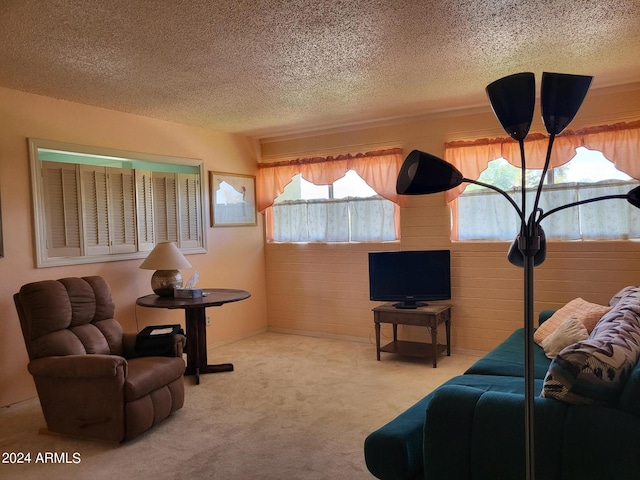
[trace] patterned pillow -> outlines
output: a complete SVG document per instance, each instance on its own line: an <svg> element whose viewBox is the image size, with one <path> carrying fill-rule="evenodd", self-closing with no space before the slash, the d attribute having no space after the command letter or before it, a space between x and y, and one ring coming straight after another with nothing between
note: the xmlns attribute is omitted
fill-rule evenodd
<svg viewBox="0 0 640 480"><path fill-rule="evenodd" d="M640 288L636 287L631 290L616 303L615 307L602 317L590 335L588 339L569 346L562 350L551 363L545 379L541 396L556 399L573 404L614 404L631 371L635 366L640 355Z"/></svg>
<svg viewBox="0 0 640 480"><path fill-rule="evenodd" d="M534 341L541 346L543 340L556 330L562 323L571 318L578 318L585 326L590 334L601 317L612 308L608 306L604 306L588 302L580 298L576 298L559 309L534 332Z"/></svg>
<svg viewBox="0 0 640 480"><path fill-rule="evenodd" d="M613 307L617 304L620 299L633 292L634 289L639 288L636 286L627 286L622 289L612 297L609 303L609 306Z"/></svg>

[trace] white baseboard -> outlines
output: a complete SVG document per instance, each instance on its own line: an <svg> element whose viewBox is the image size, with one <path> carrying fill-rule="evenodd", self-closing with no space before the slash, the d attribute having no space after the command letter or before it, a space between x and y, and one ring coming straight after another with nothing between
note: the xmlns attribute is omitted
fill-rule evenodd
<svg viewBox="0 0 640 480"><path fill-rule="evenodd" d="M321 338L349 341L364 343L371 343L370 339L361 337L357 337L342 335L330 334L326 333L309 331L288 329L284 328L272 327L268 327L266 331L276 333L305 336Z"/></svg>
<svg viewBox="0 0 640 480"><path fill-rule="evenodd" d="M487 352L478 351L474 350L462 349L452 348L451 350L452 354L455 354L469 356L481 357L486 356Z"/></svg>
<svg viewBox="0 0 640 480"><path fill-rule="evenodd" d="M207 348L213 348L218 347L232 343L244 339L252 337L259 334L266 333L268 328L264 327L259 329L239 335L227 338L211 343L207 343Z"/></svg>
<svg viewBox="0 0 640 480"><path fill-rule="evenodd" d="M213 348L228 344L260 334L270 332L291 335L296 335L319 338L366 343L373 345L375 350L375 341L370 338L356 337L352 336L331 334L320 332L290 329L274 327L265 327L240 335L221 340L208 345L208 348ZM487 352L464 349L452 348L452 354L480 357L484 356Z"/></svg>

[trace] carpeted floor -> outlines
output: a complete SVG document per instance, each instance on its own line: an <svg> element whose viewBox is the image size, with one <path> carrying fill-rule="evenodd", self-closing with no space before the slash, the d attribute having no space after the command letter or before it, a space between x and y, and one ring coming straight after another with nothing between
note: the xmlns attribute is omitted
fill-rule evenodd
<svg viewBox="0 0 640 480"><path fill-rule="evenodd" d="M275 480L354 479L372 479L364 464L363 442L366 435L393 418L449 378L463 372L477 357L458 355L440 357L438 368L433 369L429 360L382 354L382 361L377 361L373 344L272 333L265 333L209 350L209 363L234 362L235 372L204 375L196 387L192 377L186 377L185 406L161 424L132 441L119 445L37 434L44 423L38 400L34 399L0 409L0 452L6 460L9 452L31 453L31 463L19 465L0 464L0 479L155 479L215 479L228 480L271 479ZM39 453L41 460L47 452L68 455L69 463L35 463Z"/></svg>

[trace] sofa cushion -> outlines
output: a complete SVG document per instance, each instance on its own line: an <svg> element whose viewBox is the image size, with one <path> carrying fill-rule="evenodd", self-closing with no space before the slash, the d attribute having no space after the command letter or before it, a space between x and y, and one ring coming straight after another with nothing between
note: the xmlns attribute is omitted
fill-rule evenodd
<svg viewBox="0 0 640 480"><path fill-rule="evenodd" d="M470 473L466 478L477 480L491 480L524 479L526 470L525 455L526 450L524 428L525 404L523 395L493 391L484 393L478 401L473 411L473 424L468 433L471 437L470 460ZM535 398L535 479L560 480L559 472L562 461L563 422L568 407L563 403L547 399ZM446 446L453 444L447 443L446 432L432 432L438 434ZM450 479L443 470L442 475L433 478ZM424 478L432 478L426 474ZM457 410L454 405L453 411Z"/></svg>
<svg viewBox="0 0 640 480"><path fill-rule="evenodd" d="M551 363L544 384L541 396L554 398L573 404L596 404L611 405L616 403L623 388L640 355L640 319L638 313L640 309L640 288L635 288L617 302L614 307L598 323L587 340L582 341L563 349Z"/></svg>
<svg viewBox="0 0 640 480"><path fill-rule="evenodd" d="M620 409L633 414L640 418L640 362L638 362L630 374L623 388L619 398L618 407Z"/></svg>
<svg viewBox="0 0 640 480"><path fill-rule="evenodd" d="M378 478L389 479L423 479L423 432L426 416L426 412L433 397L441 388L441 386L385 425L370 434L365 440L364 444L365 462L370 472ZM477 390L478 396L487 391L505 392L524 395L524 380L520 377L464 374L454 377L443 384L447 386L455 386L474 387L466 390ZM538 392L542 385L542 379L535 379L535 387Z"/></svg>
<svg viewBox="0 0 640 480"><path fill-rule="evenodd" d="M524 378L524 329L520 328L513 333L499 345L476 362L471 367L465 371L465 374L510 376ZM533 354L534 360L534 377L542 380L545 376L549 367L550 359L546 357L542 348L534 344Z"/></svg>
<svg viewBox="0 0 640 480"><path fill-rule="evenodd" d="M578 318L570 318L565 321L552 333L540 343L547 357L552 359L556 357L562 350L568 346L587 339L589 335L585 326Z"/></svg>
<svg viewBox="0 0 640 480"><path fill-rule="evenodd" d="M599 406L582 406L578 408L568 408L564 423L562 443L563 458L561 475L555 478L589 480L614 479L638 479L640 470L640 455L636 455L640 450L640 417L616 409Z"/></svg>
<svg viewBox="0 0 640 480"><path fill-rule="evenodd" d="M590 334L596 324L602 317L606 313L612 308L608 306L604 306L585 301L581 298L576 298L559 309L534 332L534 341L539 344L567 320L571 318L578 318L585 326Z"/></svg>

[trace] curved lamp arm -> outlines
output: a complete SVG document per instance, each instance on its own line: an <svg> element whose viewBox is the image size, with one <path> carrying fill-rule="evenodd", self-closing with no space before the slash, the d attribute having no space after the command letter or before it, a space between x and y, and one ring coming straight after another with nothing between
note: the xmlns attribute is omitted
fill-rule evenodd
<svg viewBox="0 0 640 480"><path fill-rule="evenodd" d="M549 167L553 144L554 144L555 134L551 133L549 138L548 143L547 151L544 165L539 182L537 187L536 194L532 211L532 215L537 212L542 191L544 184L545 178ZM529 227L532 228L532 226Z"/></svg>
<svg viewBox="0 0 640 480"><path fill-rule="evenodd" d="M555 208L544 213L539 217L536 223L539 224L543 219L552 214L565 209L568 208L584 204L605 200L612 199L628 199L628 194L619 194L617 195L610 195L598 197L593 198L571 203Z"/></svg>

